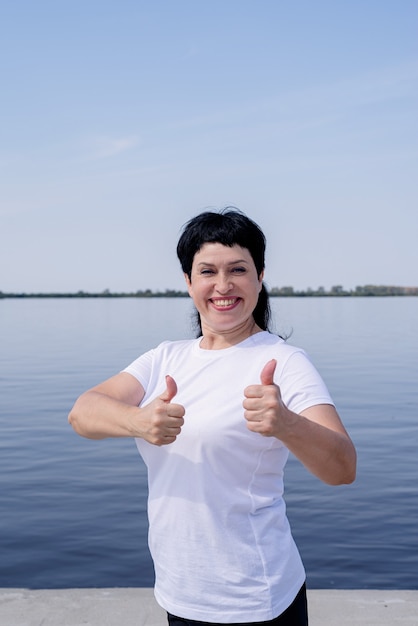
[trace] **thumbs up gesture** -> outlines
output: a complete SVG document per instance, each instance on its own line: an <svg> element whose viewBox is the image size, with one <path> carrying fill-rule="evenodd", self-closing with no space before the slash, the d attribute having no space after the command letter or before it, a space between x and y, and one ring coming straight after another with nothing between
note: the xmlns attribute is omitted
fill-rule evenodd
<svg viewBox="0 0 418 626"><path fill-rule="evenodd" d="M171 401L177 393L177 385L175 381L171 376L166 375L166 388L163 393L141 409L143 426L142 438L151 443L159 446L173 443L181 431L184 421L185 410L182 405L173 403Z"/></svg>
<svg viewBox="0 0 418 626"><path fill-rule="evenodd" d="M287 410L282 401L279 387L274 382L274 375L277 362L274 359L266 363L260 375L260 384L249 385L244 391L245 399L242 406L245 408L244 416L247 421L247 426L249 430L259 433L264 436L274 436L280 438L280 428L284 414Z"/></svg>

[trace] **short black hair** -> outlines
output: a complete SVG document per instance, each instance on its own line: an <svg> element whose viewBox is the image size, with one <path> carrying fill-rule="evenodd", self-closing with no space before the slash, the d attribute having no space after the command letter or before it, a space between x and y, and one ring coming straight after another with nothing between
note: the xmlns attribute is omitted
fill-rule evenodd
<svg viewBox="0 0 418 626"><path fill-rule="evenodd" d="M264 234L257 224L237 209L227 208L218 212L206 211L191 219L185 226L177 246L177 254L183 270L190 278L193 260L195 255L205 243L218 243L231 247L235 245L248 249L253 259L258 275L263 271L265 262L265 254L266 242Z"/></svg>

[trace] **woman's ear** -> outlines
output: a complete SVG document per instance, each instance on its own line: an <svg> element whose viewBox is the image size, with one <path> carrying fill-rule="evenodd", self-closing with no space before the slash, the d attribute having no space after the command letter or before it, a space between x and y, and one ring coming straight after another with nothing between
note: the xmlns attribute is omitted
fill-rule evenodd
<svg viewBox="0 0 418 626"><path fill-rule="evenodd" d="M184 273L184 277L188 291L189 294L192 298L192 287L190 278L187 273Z"/></svg>
<svg viewBox="0 0 418 626"><path fill-rule="evenodd" d="M260 274L259 276L260 290L261 291L263 279L264 279L264 269L263 269Z"/></svg>

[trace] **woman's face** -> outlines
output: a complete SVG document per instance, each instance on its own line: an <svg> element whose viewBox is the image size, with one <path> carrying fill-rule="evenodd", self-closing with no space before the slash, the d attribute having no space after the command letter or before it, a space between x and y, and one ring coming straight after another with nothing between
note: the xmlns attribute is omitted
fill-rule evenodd
<svg viewBox="0 0 418 626"><path fill-rule="evenodd" d="M231 247L225 246L219 243L205 243L194 256L191 273L191 279L185 274L188 290L201 317L203 335L207 332L226 334L232 332L253 328L254 322L252 314L256 306L262 285L263 271L259 277L254 262L248 249L235 245Z"/></svg>

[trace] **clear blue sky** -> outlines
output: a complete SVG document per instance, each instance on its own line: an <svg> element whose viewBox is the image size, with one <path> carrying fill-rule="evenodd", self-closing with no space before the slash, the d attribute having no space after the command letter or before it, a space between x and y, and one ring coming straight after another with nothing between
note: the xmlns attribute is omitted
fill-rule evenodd
<svg viewBox="0 0 418 626"><path fill-rule="evenodd" d="M340 285L349 288L369 283L418 286L418 2L414 0L294 0L210 0L117 0L18 0L0 3L0 232L0 291L90 291L183 288L183 280L174 251L181 228L188 219L208 207L237 206L260 224L268 239L266 281L269 287L290 285L299 288Z"/></svg>

